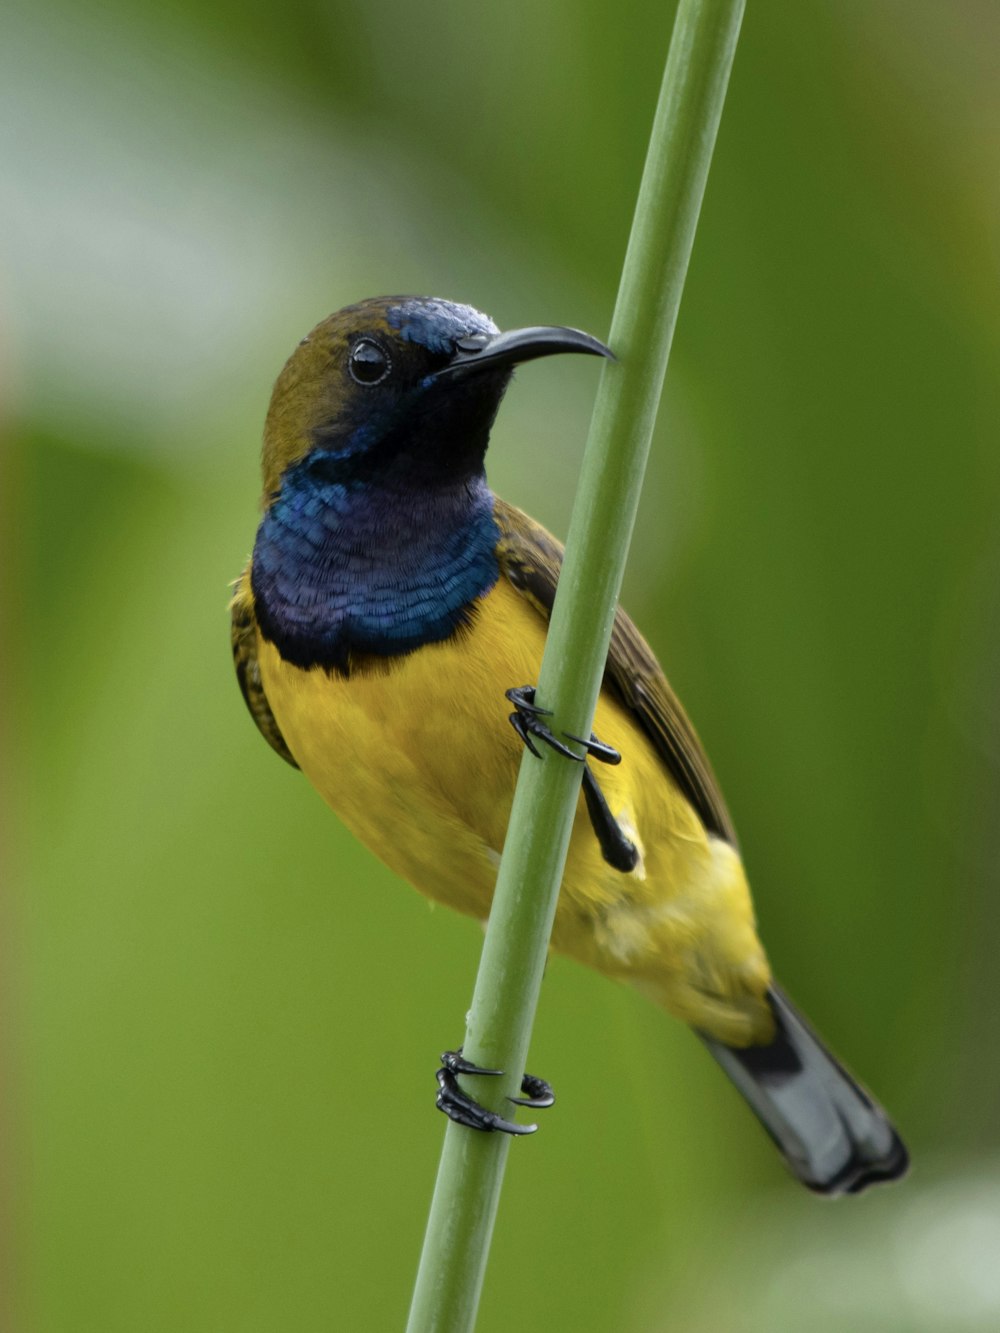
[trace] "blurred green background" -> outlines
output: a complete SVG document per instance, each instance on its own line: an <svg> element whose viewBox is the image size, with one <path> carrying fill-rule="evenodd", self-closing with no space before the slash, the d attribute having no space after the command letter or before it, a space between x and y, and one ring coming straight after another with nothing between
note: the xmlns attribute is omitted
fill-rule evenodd
<svg viewBox="0 0 1000 1333"><path fill-rule="evenodd" d="M563 321L606 334L672 20L672 6L569 0L491 6L335 3L15 3L0 48L0 391L2 395L7 781L11 1239L6 1325L36 1333L247 1333L403 1327L444 1125L433 1109L435 1055L461 1033L482 937L475 924L430 907L348 837L301 777L275 759L248 720L230 669L226 601L255 533L260 431L272 380L298 338L331 310L368 294L414 291L475 303L505 325ZM997 256L1000 10L989 0L750 2L698 235L625 593L703 734L739 825L765 936L782 982L897 1117L916 1162L905 1185L826 1207L794 1187L750 1116L691 1036L633 995L558 958L549 967L530 1063L556 1084L561 1106L536 1140L514 1146L478 1328L569 1330L992 1330L1000 1325L1000 1022L997 1003L1000 606ZM495 488L564 534L595 383L592 366L569 357L524 370L503 409L489 462Z"/></svg>

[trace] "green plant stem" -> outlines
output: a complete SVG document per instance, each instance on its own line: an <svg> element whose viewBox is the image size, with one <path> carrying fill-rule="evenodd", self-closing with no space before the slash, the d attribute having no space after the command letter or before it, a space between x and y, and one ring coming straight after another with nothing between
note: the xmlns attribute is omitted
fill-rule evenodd
<svg viewBox="0 0 1000 1333"><path fill-rule="evenodd" d="M552 729L586 736L590 732L673 332L743 12L745 0L680 0L609 340L620 361L604 364L537 689L538 703L553 710ZM465 1080L465 1086L486 1106L512 1113L505 1097L516 1092L525 1063L581 780L581 767L544 748L541 761L527 754L522 762L464 1044L465 1056L477 1064L507 1070L504 1078ZM469 1333L474 1323L510 1141L508 1135L481 1133L448 1123L407 1333Z"/></svg>

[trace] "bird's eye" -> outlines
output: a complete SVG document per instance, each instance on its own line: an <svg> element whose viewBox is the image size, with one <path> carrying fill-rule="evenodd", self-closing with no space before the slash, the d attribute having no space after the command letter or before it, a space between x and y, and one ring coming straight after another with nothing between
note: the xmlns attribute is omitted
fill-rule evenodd
<svg viewBox="0 0 1000 1333"><path fill-rule="evenodd" d="M376 384L386 378L391 368L389 357L383 348L372 340L364 339L357 342L351 350L349 360L350 373L357 383L368 386Z"/></svg>

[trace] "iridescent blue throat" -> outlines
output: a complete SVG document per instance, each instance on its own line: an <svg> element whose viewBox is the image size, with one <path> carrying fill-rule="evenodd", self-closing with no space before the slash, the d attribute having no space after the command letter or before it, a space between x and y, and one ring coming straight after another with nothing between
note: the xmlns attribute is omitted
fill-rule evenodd
<svg viewBox="0 0 1000 1333"><path fill-rule="evenodd" d="M493 497L482 475L448 488L408 490L360 480L335 480L323 475L324 454L318 451L285 474L280 492L259 525L252 562L252 583L258 621L265 638L274 642L284 659L302 667L322 666L346 672L366 656L393 657L448 638L474 615L474 603L494 585L499 573L495 550L499 534L493 515Z"/></svg>

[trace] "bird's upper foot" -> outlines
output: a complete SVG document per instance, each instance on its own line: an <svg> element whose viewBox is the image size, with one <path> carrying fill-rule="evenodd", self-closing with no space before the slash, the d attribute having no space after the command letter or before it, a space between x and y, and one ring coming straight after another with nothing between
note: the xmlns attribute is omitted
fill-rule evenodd
<svg viewBox="0 0 1000 1333"><path fill-rule="evenodd" d="M526 685L506 690L505 697L514 705L515 711L509 715L509 721L522 741L536 757L540 757L532 738L537 738L565 757L581 763L585 757L578 754L563 743L541 719L551 716L551 710L541 708L535 704L535 686ZM621 754L612 747L605 744L592 734L589 740L564 732L566 739L574 741L583 746L587 754L600 762L615 764L621 763Z"/></svg>

